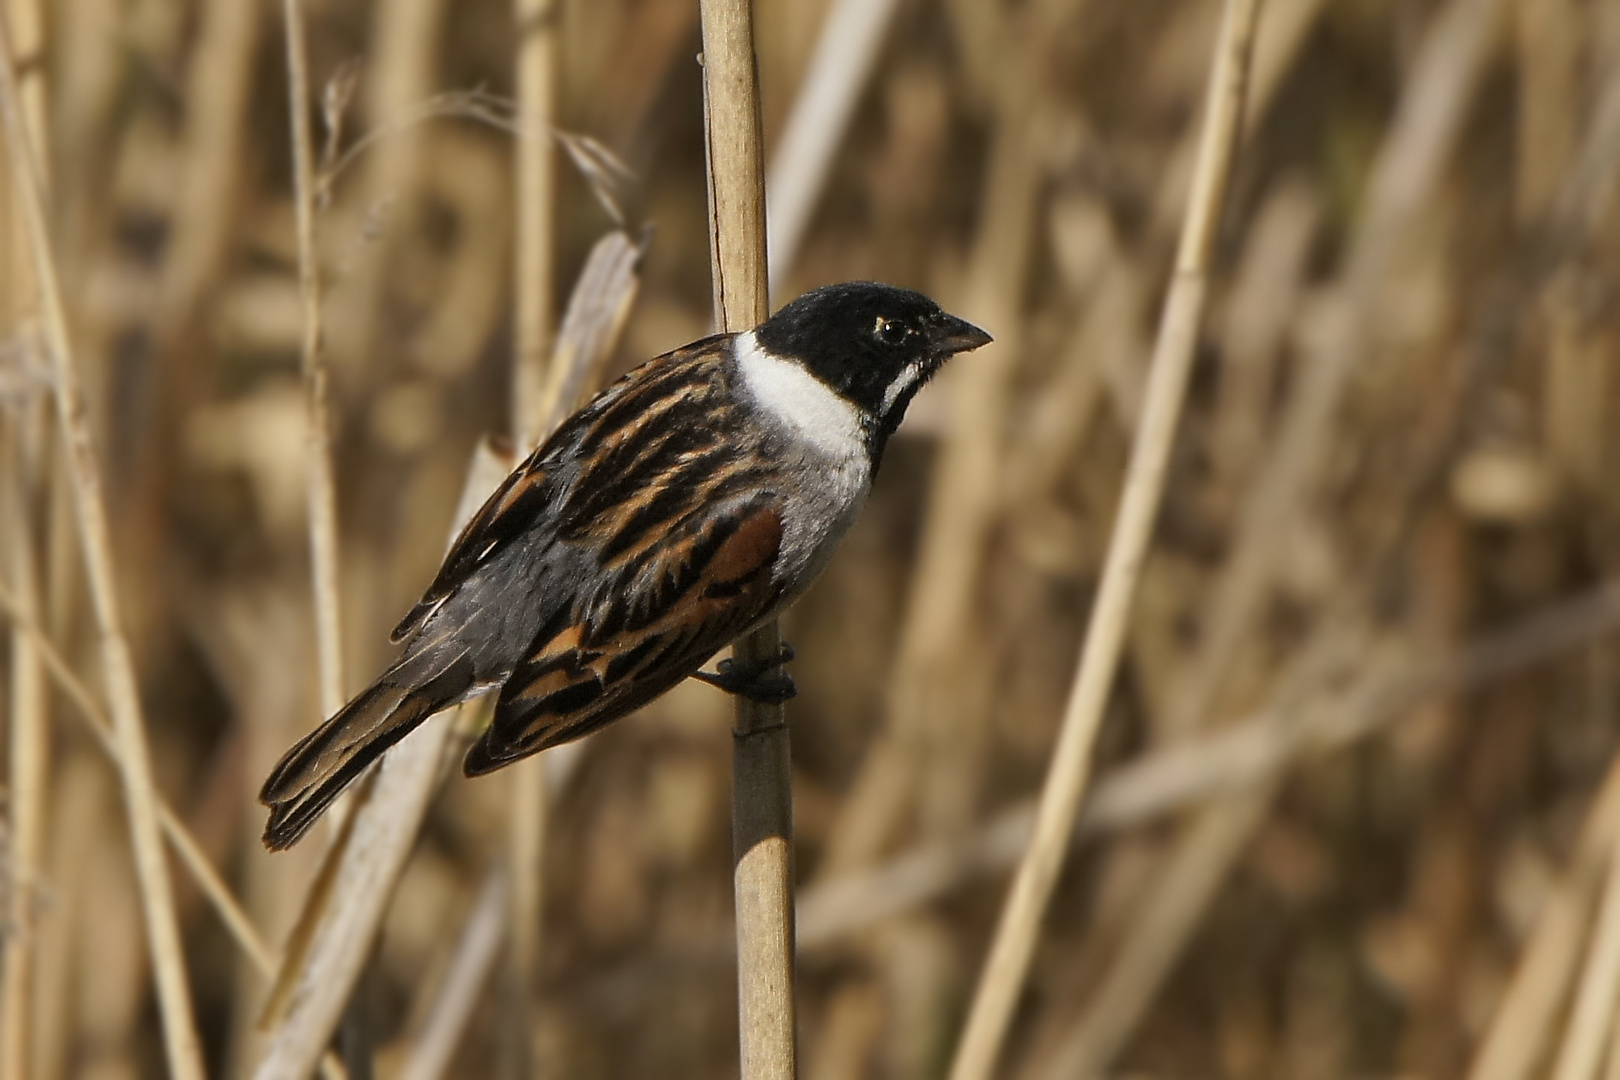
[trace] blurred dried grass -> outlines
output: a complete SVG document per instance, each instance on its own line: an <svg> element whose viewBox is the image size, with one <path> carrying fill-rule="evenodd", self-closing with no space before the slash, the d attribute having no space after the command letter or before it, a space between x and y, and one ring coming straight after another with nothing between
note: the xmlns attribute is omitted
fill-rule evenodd
<svg viewBox="0 0 1620 1080"><path fill-rule="evenodd" d="M1613 1077L1620 778L1612 577L1620 566L1620 448L1616 447L1620 6L1610 0L1269 0L1191 394L1072 861L1062 877L1002 1064L1016 1076ZM1188 182L1216 0L907 0L896 7L840 135L792 261L773 266L779 300L823 281L872 276L922 288L997 333L997 352L963 360L918 402L865 514L823 582L786 620L802 695L792 704L801 910L801 1050L807 1077L942 1075L1050 752L1113 516ZM320 850L264 855L253 792L273 756L317 718L299 363L301 333L281 17L275 4L6 0L26 101L46 134L50 225L107 495L116 567L160 792L274 949L285 940ZM340 122L327 163L366 143L320 191L317 228L332 381L345 667L356 681L384 662L386 630L434 570L474 446L513 422L515 137L462 105L517 97L518 15L504 2L308 3L311 91ZM76 713L108 700L49 393L49 364L8 173L0 241L0 531L7 625L6 944L0 1077L153 1077L166 1071L118 776ZM536 1076L728 1075L737 1069L729 922L728 703L692 685L602 734L552 776L535 1012L525 1032ZM557 124L602 140L639 175L629 220L653 225L614 370L703 333L710 319L696 8L689 0L565 0L555 10ZM490 1075L513 1011L490 1007L512 811L508 784L444 782L386 912L364 1001L382 1075ZM262 1057L255 1026L268 986L175 860L176 905L209 1075L243 1075ZM756 0L768 149L786 130L831 1ZM557 310L610 221L578 173L558 164L550 310ZM64 693L40 633L90 690Z"/></svg>

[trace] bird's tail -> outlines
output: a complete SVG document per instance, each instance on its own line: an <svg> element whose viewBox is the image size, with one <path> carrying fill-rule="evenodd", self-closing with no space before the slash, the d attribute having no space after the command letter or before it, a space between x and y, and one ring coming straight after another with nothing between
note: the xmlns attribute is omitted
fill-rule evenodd
<svg viewBox="0 0 1620 1080"><path fill-rule="evenodd" d="M272 809L262 840L270 850L286 849L298 841L332 801L378 757L434 713L461 699L474 685L474 670L471 660L464 652L445 662L442 653L429 649L403 658L343 708L292 747L276 765L261 790L259 800Z"/></svg>

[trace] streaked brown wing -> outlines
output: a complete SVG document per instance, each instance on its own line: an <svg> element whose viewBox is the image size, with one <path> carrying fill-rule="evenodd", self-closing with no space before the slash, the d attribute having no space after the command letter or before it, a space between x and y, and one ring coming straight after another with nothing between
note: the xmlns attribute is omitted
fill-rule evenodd
<svg viewBox="0 0 1620 1080"><path fill-rule="evenodd" d="M719 357L728 335L716 335L659 356L633 369L563 424L506 479L462 529L421 601L395 626L389 638L397 643L417 633L436 609L474 573L515 540L549 524L555 526L564 514L555 513L564 502L577 502L582 489L588 493L602 474L622 471L622 461L611 452L649 419L678 404L684 396L685 374L694 364L709 364ZM596 467L582 474L585 462L596 462Z"/></svg>
<svg viewBox="0 0 1620 1080"><path fill-rule="evenodd" d="M643 705L687 676L718 650L758 622L774 607L780 593L770 574L783 535L780 508L775 494L760 493L701 508L680 521L677 535L624 565L612 584L564 625L545 628L529 658L519 664L503 687L491 726L467 753L466 774L479 775L540 750L579 737Z"/></svg>

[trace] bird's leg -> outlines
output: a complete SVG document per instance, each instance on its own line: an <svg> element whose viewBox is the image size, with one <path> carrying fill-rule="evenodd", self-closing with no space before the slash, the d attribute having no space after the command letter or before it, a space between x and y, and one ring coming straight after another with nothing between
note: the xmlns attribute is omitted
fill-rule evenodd
<svg viewBox="0 0 1620 1080"><path fill-rule="evenodd" d="M790 644L782 643L778 657L774 660L765 660L749 663L739 663L733 659L721 660L717 666L717 674L703 671L693 672L692 677L729 693L767 704L779 704L796 696L796 686L786 671L771 669L794 659L794 651Z"/></svg>

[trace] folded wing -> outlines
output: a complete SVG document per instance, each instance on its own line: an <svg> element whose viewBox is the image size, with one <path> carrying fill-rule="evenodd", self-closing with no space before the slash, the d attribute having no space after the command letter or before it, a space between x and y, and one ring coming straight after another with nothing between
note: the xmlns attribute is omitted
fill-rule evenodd
<svg viewBox="0 0 1620 1080"><path fill-rule="evenodd" d="M545 748L577 738L643 705L697 669L715 652L768 616L781 594L770 573L783 537L781 511L774 493L760 493L706 507L682 523L676 539L656 545L616 567L615 584L602 589L566 619L543 628L529 655L516 667L502 689L491 726L470 749L464 762L467 775L480 775Z"/></svg>

